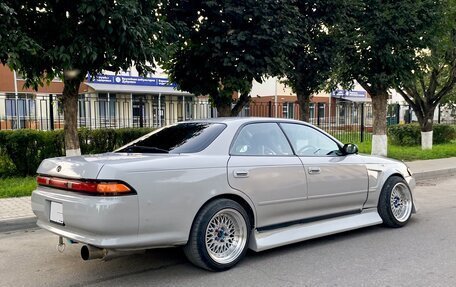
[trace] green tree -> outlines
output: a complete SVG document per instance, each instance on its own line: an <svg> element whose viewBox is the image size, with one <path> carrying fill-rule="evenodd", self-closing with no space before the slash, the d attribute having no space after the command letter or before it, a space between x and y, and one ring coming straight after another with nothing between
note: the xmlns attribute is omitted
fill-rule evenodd
<svg viewBox="0 0 456 287"><path fill-rule="evenodd" d="M32 49L32 50L36 47L30 47L34 44L18 29L19 22L17 19L17 14L7 3L1 2L0 5L0 60L3 64L7 62L8 57L8 53L16 44L20 45L15 49L24 49L22 50Z"/></svg>
<svg viewBox="0 0 456 287"><path fill-rule="evenodd" d="M336 43L332 33L334 24L342 20L338 18L343 7L341 1L325 1L313 0L311 1L298 1L297 5L300 13L299 18L300 32L298 35L298 46L293 49L290 58L290 67L284 71L286 78L284 82L290 86L296 94L300 109L300 118L304 121L309 121L310 100L312 95L324 89L327 81L330 75L334 57L333 53Z"/></svg>
<svg viewBox="0 0 456 287"><path fill-rule="evenodd" d="M266 0L262 1L250 0L243 1L233 0L202 0L198 1L184 0L171 0L168 13L169 20L178 30L180 36L170 48L171 58L164 66L172 79L182 89L198 95L209 95L220 116L236 116L250 99L249 94L251 90L253 80L261 82L264 76L269 75L273 76L282 74L289 62L288 56L290 50L296 46L296 37L298 33L298 13L294 1L288 1ZM239 92L239 97L232 109L233 97L234 92Z"/></svg>
<svg viewBox="0 0 456 287"><path fill-rule="evenodd" d="M442 107L443 107L450 110L451 111L451 115L453 115L453 117L456 117L456 87L453 87L453 90L442 99L441 103Z"/></svg>
<svg viewBox="0 0 456 287"><path fill-rule="evenodd" d="M422 149L432 149L434 113L436 108L447 96L450 101L450 96L456 84L456 0L443 1L444 5L440 6L440 16L433 26L433 31L429 49L422 52L422 60L420 66L414 71L412 80L407 81L403 81L396 86L396 90L400 93L408 104L412 107L420 125L421 131L421 143Z"/></svg>
<svg viewBox="0 0 456 287"><path fill-rule="evenodd" d="M0 21L0 61L5 62L7 58L7 46L9 49L9 44L7 41L9 37L8 32L9 28L16 25L17 21L14 16L14 11L4 3L0 3L0 19L2 19L2 21Z"/></svg>
<svg viewBox="0 0 456 287"><path fill-rule="evenodd" d="M89 73L95 75L105 70L115 71L126 70L133 64L142 75L153 70L154 59L160 58L166 46L165 35L169 28L163 19L160 2L155 0L121 0L117 1L107 0L58 1L54 0L28 0L22 1L4 0L1 8L20 21L11 21L6 26L7 32L6 39L11 45L2 45L0 52L2 62L8 64L11 68L20 72L26 78L26 85L36 89L56 78L61 78L64 84L62 98L65 122L65 147L68 155L81 154L77 132L77 104L79 87ZM22 46L25 40L26 46Z"/></svg>
<svg viewBox="0 0 456 287"><path fill-rule="evenodd" d="M338 49L337 66L333 77L337 82L349 85L354 79L368 92L372 99L373 107L373 131L372 154L381 155L387 155L386 116L387 102L389 95L389 90L405 79L410 79L413 71L417 69L419 60L416 52L427 48L432 30L431 28L439 13L435 11L440 1L426 0L405 0L401 1L391 0L384 1L376 0L356 0L351 2L345 11L343 21L337 24L338 30L337 45Z"/></svg>

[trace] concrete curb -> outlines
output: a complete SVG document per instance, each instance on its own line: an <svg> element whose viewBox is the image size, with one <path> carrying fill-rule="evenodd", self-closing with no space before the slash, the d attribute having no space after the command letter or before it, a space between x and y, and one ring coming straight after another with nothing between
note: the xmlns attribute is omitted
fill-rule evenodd
<svg viewBox="0 0 456 287"><path fill-rule="evenodd" d="M12 219L4 220L0 221L0 233L10 232L19 230L35 228L39 228L36 224L36 220L37 220L35 216L31 217L25 217Z"/></svg>
<svg viewBox="0 0 456 287"><path fill-rule="evenodd" d="M444 177L456 175L456 168L450 168L448 169L444 169L428 171L413 173L413 175L417 181L429 179L439 177Z"/></svg>

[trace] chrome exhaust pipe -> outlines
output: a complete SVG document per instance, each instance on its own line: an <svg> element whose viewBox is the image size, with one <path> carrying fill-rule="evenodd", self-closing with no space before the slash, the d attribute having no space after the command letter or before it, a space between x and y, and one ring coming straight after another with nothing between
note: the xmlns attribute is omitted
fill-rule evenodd
<svg viewBox="0 0 456 287"><path fill-rule="evenodd" d="M81 248L81 257L84 261L96 259L100 259L104 261L107 261L112 259L118 257L134 254L140 254L145 252L145 250L122 251L118 251L113 249L102 249L94 246L88 245L83 245Z"/></svg>
<svg viewBox="0 0 456 287"><path fill-rule="evenodd" d="M107 250L105 249L98 248L90 245L82 245L80 253L81 253L81 257L84 261L96 259L100 259L104 258L107 254Z"/></svg>

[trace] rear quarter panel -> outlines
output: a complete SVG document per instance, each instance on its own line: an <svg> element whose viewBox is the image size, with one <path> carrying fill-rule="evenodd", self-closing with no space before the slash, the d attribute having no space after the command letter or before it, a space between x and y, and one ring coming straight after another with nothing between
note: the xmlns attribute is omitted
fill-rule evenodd
<svg viewBox="0 0 456 287"><path fill-rule="evenodd" d="M162 161L155 160L152 165L145 162L116 165L105 165L99 175L99 179L108 178L115 178L127 182L137 191L139 203L139 225L138 240L144 247L153 246L166 246L181 245L187 242L191 227L196 214L205 203L216 196L224 194L234 194L243 198L253 207L252 203L246 195L229 187L227 179L227 167L228 156L216 156L192 154L166 159Z"/></svg>

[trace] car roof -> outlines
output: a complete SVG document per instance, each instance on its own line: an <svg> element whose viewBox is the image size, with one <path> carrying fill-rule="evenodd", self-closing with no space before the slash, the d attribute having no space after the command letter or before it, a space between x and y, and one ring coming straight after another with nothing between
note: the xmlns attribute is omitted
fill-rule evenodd
<svg viewBox="0 0 456 287"><path fill-rule="evenodd" d="M309 123L302 121L291 119L278 118L264 117L221 117L219 118L213 118L196 120L179 122L178 124L191 123L222 123L232 127L238 127L248 123L268 122L287 123L292 123L303 124L320 131L328 136L338 143L340 146L344 146L342 142L333 136L322 129Z"/></svg>
<svg viewBox="0 0 456 287"><path fill-rule="evenodd" d="M182 122L180 123L198 122L202 122L206 123L210 122L215 123L235 123L242 124L252 122L291 122L309 124L305 122L292 119L275 118L267 117L221 117L219 118L210 118L206 119L194 120Z"/></svg>

